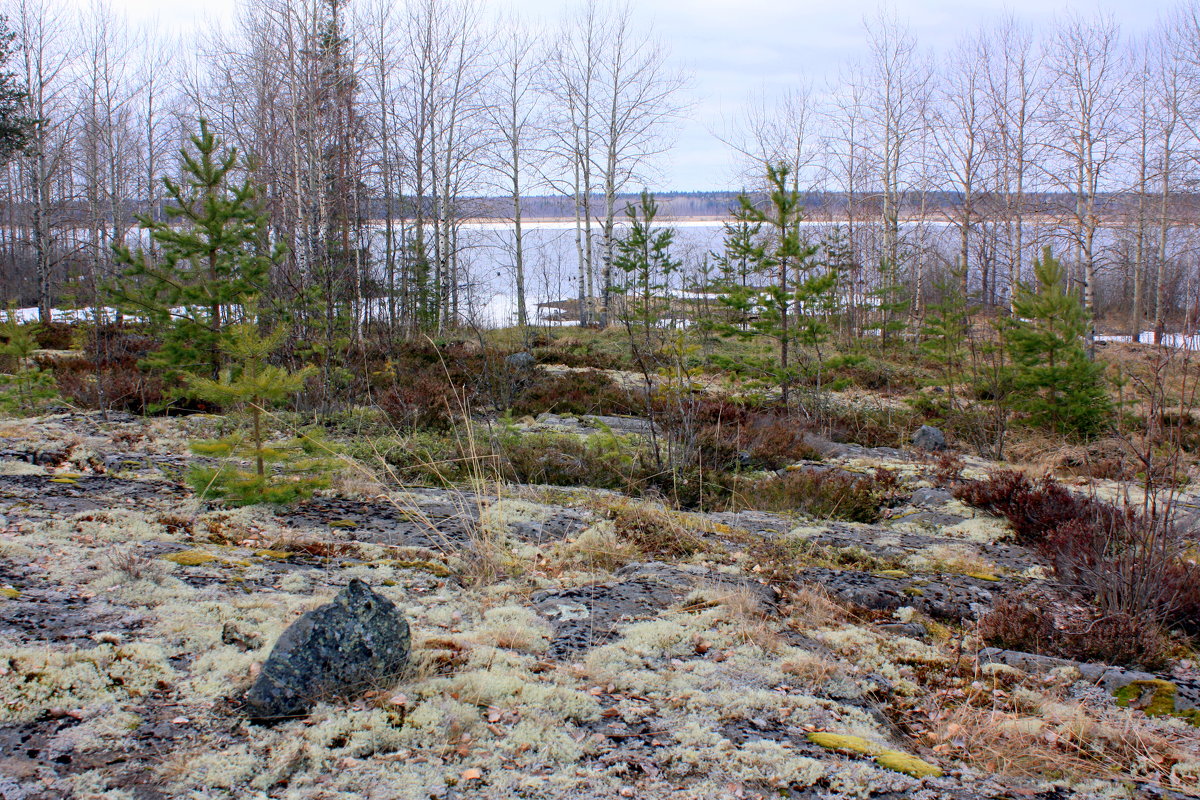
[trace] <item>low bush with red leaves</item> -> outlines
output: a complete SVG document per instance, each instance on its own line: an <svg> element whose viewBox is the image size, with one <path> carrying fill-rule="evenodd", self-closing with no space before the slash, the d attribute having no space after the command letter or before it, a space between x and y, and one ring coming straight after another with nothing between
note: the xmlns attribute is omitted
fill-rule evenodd
<svg viewBox="0 0 1200 800"><path fill-rule="evenodd" d="M1049 476L1034 482L1019 472L999 471L986 480L958 483L952 490L956 497L969 505L1007 518L1019 542L1037 549L1051 564L1059 580L1084 600L1094 605L1106 619L1124 617L1166 625L1191 634L1200 633L1200 567L1183 559L1184 537L1168 514L1148 515L1130 506L1119 506L1073 492Z"/></svg>

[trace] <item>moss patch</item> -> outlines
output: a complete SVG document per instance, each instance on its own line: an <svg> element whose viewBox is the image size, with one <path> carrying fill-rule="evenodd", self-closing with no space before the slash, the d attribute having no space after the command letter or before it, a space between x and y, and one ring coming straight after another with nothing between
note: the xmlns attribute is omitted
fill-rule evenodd
<svg viewBox="0 0 1200 800"><path fill-rule="evenodd" d="M21 595L20 591L10 587L0 587L0 597L8 599L18 599Z"/></svg>
<svg viewBox="0 0 1200 800"><path fill-rule="evenodd" d="M202 551L190 550L163 555L163 558L181 566L199 566L217 560L216 556Z"/></svg>
<svg viewBox="0 0 1200 800"><path fill-rule="evenodd" d="M1153 679L1135 681L1116 690L1114 694L1119 706L1138 708L1148 716L1159 716L1175 714L1175 697L1177 690L1175 684L1164 680Z"/></svg>
<svg viewBox="0 0 1200 800"><path fill-rule="evenodd" d="M280 560L284 560L292 557L294 553L288 551L284 551L264 549L264 550L255 551L254 555L263 558L267 558Z"/></svg>
<svg viewBox="0 0 1200 800"><path fill-rule="evenodd" d="M876 756L874 761L882 767L918 778L931 777L940 777L944 774L942 770L936 766L914 756L895 751L886 751Z"/></svg>
<svg viewBox="0 0 1200 800"><path fill-rule="evenodd" d="M444 564L433 561L392 559L385 559L377 563L400 569L409 569L424 570L438 577L449 577L453 572Z"/></svg>
<svg viewBox="0 0 1200 800"><path fill-rule="evenodd" d="M1001 580L1001 578L993 574L980 572L966 572L965 574L969 577L987 581L997 582Z"/></svg>
<svg viewBox="0 0 1200 800"><path fill-rule="evenodd" d="M1135 681L1118 689L1113 693L1118 705L1122 707L1139 709L1149 717L1164 716L1177 717L1196 727L1200 727L1200 709L1191 709L1180 712L1175 711L1176 685L1169 681L1157 679Z"/></svg>
<svg viewBox="0 0 1200 800"><path fill-rule="evenodd" d="M862 737L824 732L814 732L807 735L809 741L827 749L838 750L871 756L879 766L918 778L929 777L939 777L943 775L942 770L936 766L914 756L885 748Z"/></svg>

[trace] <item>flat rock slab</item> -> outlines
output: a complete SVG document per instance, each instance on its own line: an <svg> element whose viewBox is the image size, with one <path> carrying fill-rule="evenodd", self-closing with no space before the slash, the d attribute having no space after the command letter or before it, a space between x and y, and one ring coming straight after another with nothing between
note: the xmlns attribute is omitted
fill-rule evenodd
<svg viewBox="0 0 1200 800"><path fill-rule="evenodd" d="M657 618L664 609L680 601L695 588L704 586L751 592L765 608L773 608L779 596L773 587L728 576L652 562L625 567L614 573L614 580L556 591L539 592L531 598L533 607L552 624L554 632L547 655L551 658L570 658L614 639L620 626L627 623Z"/></svg>
<svg viewBox="0 0 1200 800"><path fill-rule="evenodd" d="M429 489L394 502L378 501L372 502L327 498L315 498L279 512L279 519L289 526L320 530L325 533L334 530L354 541L394 546L408 546L439 550L450 548L458 549L469 543L473 526L478 524L480 512L494 500L463 492ZM590 524L588 514L575 509L555 507L549 519L537 521L513 521L509 527L510 533L521 540L537 543L556 541L581 532Z"/></svg>
<svg viewBox="0 0 1200 800"><path fill-rule="evenodd" d="M0 475L0 513L19 508L25 518L38 511L56 514L69 514L115 507L126 507L133 503L157 502L189 496L190 492L180 485L168 482L135 480L104 476L83 475L76 478L63 478L52 475Z"/></svg>
<svg viewBox="0 0 1200 800"><path fill-rule="evenodd" d="M905 606L912 607L935 618L957 622L964 619L975 619L992 607L996 597L1016 590L1020 584L1003 579L994 581L950 573L920 574L904 577L894 577L865 572L814 567L801 570L797 575L797 581L821 585L839 600L867 609L890 611Z"/></svg>
<svg viewBox="0 0 1200 800"><path fill-rule="evenodd" d="M1161 675L1098 663L1086 663L1052 656L988 647L978 652L978 659L982 664L995 663L1004 664L1027 672L1042 673L1063 667L1073 667L1079 670L1083 680L1100 686L1110 694L1135 682L1141 681L1164 680L1176 685L1175 711L1184 711L1200 708L1200 680L1194 676Z"/></svg>

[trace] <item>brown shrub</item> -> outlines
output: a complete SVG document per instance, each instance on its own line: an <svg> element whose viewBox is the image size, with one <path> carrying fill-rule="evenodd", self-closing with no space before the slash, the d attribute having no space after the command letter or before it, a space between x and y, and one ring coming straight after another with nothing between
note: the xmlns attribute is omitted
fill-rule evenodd
<svg viewBox="0 0 1200 800"><path fill-rule="evenodd" d="M63 322L47 322L38 324L35 328L33 334L39 348L54 350L67 350L73 346L74 334L74 329L71 324Z"/></svg>
<svg viewBox="0 0 1200 800"><path fill-rule="evenodd" d="M1037 653L1045 653L1053 648L1056 633L1053 618L1044 607L1022 599L1001 598L992 609L980 618L977 628L978 635L987 645L1007 650Z"/></svg>
<svg viewBox="0 0 1200 800"><path fill-rule="evenodd" d="M608 515L613 521L615 532L619 539L631 543L642 553L661 557L680 558L689 556L707 549L703 539L683 525L678 516L669 511L642 503L620 502L608 507Z"/></svg>
<svg viewBox="0 0 1200 800"><path fill-rule="evenodd" d="M1005 649L1036 653L1085 662L1096 662L1149 669L1157 669L1167 665L1170 642L1159 627L1151 621L1127 614L1098 615L1087 620L1058 619L1052 605L1030 597L1002 598L996 606L979 620L977 631L982 640L988 645Z"/></svg>
<svg viewBox="0 0 1200 800"><path fill-rule="evenodd" d="M662 396L656 398L655 409L656 417L665 430L677 441L686 441L695 452L695 460L707 469L736 471L742 469L775 470L806 460L820 460L820 453L808 442L812 426L806 419L788 415L786 410L778 408L754 408L727 400L702 397L683 398Z"/></svg>
<svg viewBox="0 0 1200 800"><path fill-rule="evenodd" d="M1194 612L1200 605L1200 591L1196 587L1200 569L1182 560L1182 538L1168 514L1148 517L1127 506L1121 507L1074 493L1048 476L1035 483L1015 472L998 472L987 480L956 485L953 492L963 502L1007 517L1020 542L1031 545L1050 561L1059 579L1107 617L1125 617L1169 624L1189 632L1197 630Z"/></svg>
<svg viewBox="0 0 1200 800"><path fill-rule="evenodd" d="M402 430L429 429L449 429L458 415L460 400L449 383L427 373L411 375L405 382L395 384L378 395L375 402L391 423Z"/></svg>
<svg viewBox="0 0 1200 800"><path fill-rule="evenodd" d="M59 393L74 405L84 408L95 409L122 410L139 414L147 413L163 402L163 382L159 377L145 374L132 364L112 365L96 369L89 363L72 367L60 366L56 371L55 376Z"/></svg>
<svg viewBox="0 0 1200 800"><path fill-rule="evenodd" d="M1068 522L1082 520L1092 525L1110 528L1119 523L1124 514L1114 506L1072 492L1059 482L1048 476L1035 483L1022 473L1004 470L993 473L987 480L960 483L952 488L955 497L967 504L1006 518L1010 523L1019 542L1031 545L1043 544L1049 535Z"/></svg>
<svg viewBox="0 0 1200 800"><path fill-rule="evenodd" d="M618 386L607 374L594 370L555 373L537 372L528 383L515 394L510 407L511 412L518 416L528 415L535 416L544 412L563 414L629 414L644 410L644 393L640 399L637 393Z"/></svg>
<svg viewBox="0 0 1200 800"><path fill-rule="evenodd" d="M801 510L819 518L832 518L860 522L873 522L879 518L881 507L894 487L894 477L887 475L856 475L833 469L813 468L801 468L759 480L741 488L736 503L743 507L769 511Z"/></svg>

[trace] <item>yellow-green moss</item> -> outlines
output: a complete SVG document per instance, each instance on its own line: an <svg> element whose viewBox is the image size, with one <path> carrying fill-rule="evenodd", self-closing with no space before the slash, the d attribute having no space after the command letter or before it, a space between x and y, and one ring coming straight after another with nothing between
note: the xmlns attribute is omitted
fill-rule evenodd
<svg viewBox="0 0 1200 800"><path fill-rule="evenodd" d="M902 593L908 596L915 597L920 597L924 595L923 590L917 587L913 586L909 586L902 589Z"/></svg>
<svg viewBox="0 0 1200 800"><path fill-rule="evenodd" d="M874 757L876 762L882 767L918 778L931 777L940 777L944 774L942 770L936 766L917 757L896 751L886 751Z"/></svg>
<svg viewBox="0 0 1200 800"><path fill-rule="evenodd" d="M18 599L21 595L20 591L9 587L0 587L0 596L9 599Z"/></svg>
<svg viewBox="0 0 1200 800"><path fill-rule="evenodd" d="M966 572L965 574L969 577L987 581L999 582L1002 579L993 574L980 572Z"/></svg>
<svg viewBox="0 0 1200 800"><path fill-rule="evenodd" d="M1134 681L1123 687L1119 688L1113 693L1120 707L1128 707L1136 700L1140 700L1148 691L1152 694L1146 705L1138 706L1148 716L1172 715L1175 710L1175 696L1178 688L1171 682L1158 679Z"/></svg>
<svg viewBox="0 0 1200 800"><path fill-rule="evenodd" d="M809 741L827 749L840 750L873 757L878 766L919 778L928 777L939 777L943 775L942 770L936 766L914 756L885 748L862 737L824 732L814 732L806 735Z"/></svg>
<svg viewBox="0 0 1200 800"><path fill-rule="evenodd" d="M359 525L355 521L347 519L339 519L328 522L329 527L340 528L355 528Z"/></svg>
<svg viewBox="0 0 1200 800"><path fill-rule="evenodd" d="M807 738L811 742L827 749L843 750L866 755L873 755L885 751L882 747L863 738L858 736L838 734L826 732L812 732L807 734Z"/></svg>
<svg viewBox="0 0 1200 800"><path fill-rule="evenodd" d="M290 558L295 554L288 551L284 551L264 549L264 550L255 551L254 555L263 558L268 558L282 560Z"/></svg>
<svg viewBox="0 0 1200 800"><path fill-rule="evenodd" d="M391 559L372 563L379 563L399 569L414 569L426 571L438 577L447 577L452 574L451 570L444 564L434 561L412 560Z"/></svg>
<svg viewBox="0 0 1200 800"><path fill-rule="evenodd" d="M74 484L78 482L75 479L66 477L56 477L49 479L49 483L50 482L62 484Z"/></svg>
<svg viewBox="0 0 1200 800"><path fill-rule="evenodd" d="M896 569L885 569L876 573L878 576L897 579L904 579L909 577L908 573L902 570Z"/></svg>
<svg viewBox="0 0 1200 800"><path fill-rule="evenodd" d="M217 560L216 556L202 551L190 550L168 554L162 557L165 559L181 566L199 566Z"/></svg>

